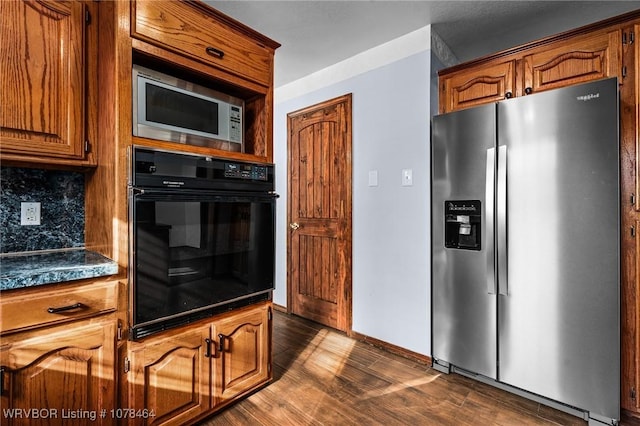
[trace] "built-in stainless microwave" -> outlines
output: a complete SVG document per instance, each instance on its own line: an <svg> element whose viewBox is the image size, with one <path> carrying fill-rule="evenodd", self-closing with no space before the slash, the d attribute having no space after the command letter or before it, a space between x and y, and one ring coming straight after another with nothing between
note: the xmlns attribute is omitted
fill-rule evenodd
<svg viewBox="0 0 640 426"><path fill-rule="evenodd" d="M134 64L132 77L133 85L132 95L133 123L133 135L148 138L239 152L243 152L243 130L244 104L242 100L194 83Z"/></svg>

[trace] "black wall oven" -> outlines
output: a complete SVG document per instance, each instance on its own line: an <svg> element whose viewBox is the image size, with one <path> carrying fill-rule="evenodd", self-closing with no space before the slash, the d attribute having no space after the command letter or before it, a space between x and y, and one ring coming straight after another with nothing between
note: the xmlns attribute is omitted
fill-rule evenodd
<svg viewBox="0 0 640 426"><path fill-rule="evenodd" d="M277 196L274 192L273 165L256 164L189 154L134 147L132 151L132 167L130 191L131 257L131 295L132 338L136 339L167 329L262 300L269 300L274 285L275 219L275 201Z"/></svg>

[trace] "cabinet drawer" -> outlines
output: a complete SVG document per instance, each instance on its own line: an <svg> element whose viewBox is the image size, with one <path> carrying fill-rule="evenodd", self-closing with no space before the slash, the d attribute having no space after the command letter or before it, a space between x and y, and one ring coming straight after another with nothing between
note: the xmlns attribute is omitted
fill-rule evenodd
<svg viewBox="0 0 640 426"><path fill-rule="evenodd" d="M266 48L255 41L223 24L214 15L209 16L194 6L182 2L174 1L138 0L132 5L131 36L183 55L195 60L223 69L268 86L271 82L271 73L272 53Z"/></svg>
<svg viewBox="0 0 640 426"><path fill-rule="evenodd" d="M19 294L3 296L0 302L2 333L64 322L96 315L107 312L115 311L117 306L117 280L103 283L85 285L81 287L52 290L34 294L23 295Z"/></svg>

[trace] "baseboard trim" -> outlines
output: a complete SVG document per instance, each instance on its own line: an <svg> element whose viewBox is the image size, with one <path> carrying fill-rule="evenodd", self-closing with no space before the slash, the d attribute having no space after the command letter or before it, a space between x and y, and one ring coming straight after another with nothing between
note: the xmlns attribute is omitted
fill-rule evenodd
<svg viewBox="0 0 640 426"><path fill-rule="evenodd" d="M420 363L431 367L432 361L431 357L411 351L407 349L375 338L352 331L349 335L355 339L403 357Z"/></svg>
<svg viewBox="0 0 640 426"><path fill-rule="evenodd" d="M277 311L288 314L289 313L287 309L287 307L274 303L272 305L274 310Z"/></svg>
<svg viewBox="0 0 640 426"><path fill-rule="evenodd" d="M369 336L355 332L352 330L344 334L354 339L371 345L403 357L428 366L432 366L432 359L431 357L414 352L407 349ZM272 304L274 310L289 315L291 314L286 307L275 303Z"/></svg>

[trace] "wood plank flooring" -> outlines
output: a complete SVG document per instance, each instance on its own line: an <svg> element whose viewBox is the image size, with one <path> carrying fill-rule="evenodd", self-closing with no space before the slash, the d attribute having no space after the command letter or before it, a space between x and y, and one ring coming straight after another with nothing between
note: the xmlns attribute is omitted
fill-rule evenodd
<svg viewBox="0 0 640 426"><path fill-rule="evenodd" d="M393 354L365 343L351 339L342 333L300 318L276 312L274 320L273 353L274 381L268 386L203 422L205 426L231 425L450 425L586 425L581 419L456 374L443 374L423 364Z"/></svg>

